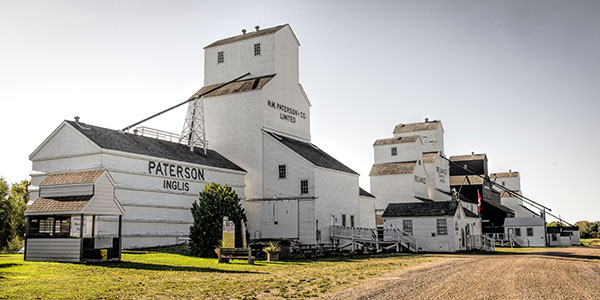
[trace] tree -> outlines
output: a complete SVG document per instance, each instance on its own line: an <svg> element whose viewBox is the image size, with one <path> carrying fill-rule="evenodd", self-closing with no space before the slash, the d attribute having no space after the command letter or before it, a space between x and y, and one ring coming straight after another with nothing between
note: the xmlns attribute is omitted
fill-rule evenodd
<svg viewBox="0 0 600 300"><path fill-rule="evenodd" d="M24 212L26 208L26 204L29 199L29 195L27 189L30 181L24 180L19 183L12 184L10 190L6 181L0 177L0 250L8 248L20 248L25 231L25 221ZM12 251L17 249L8 249Z"/></svg>
<svg viewBox="0 0 600 300"><path fill-rule="evenodd" d="M240 221L246 221L246 216L239 197L231 187L214 183L208 183L203 189L198 200L192 204L191 212L195 223L190 228L190 248L193 255L200 256L214 256L214 249L218 244L222 236L222 225L223 217L227 216L232 221L236 224L236 240L241 237Z"/></svg>

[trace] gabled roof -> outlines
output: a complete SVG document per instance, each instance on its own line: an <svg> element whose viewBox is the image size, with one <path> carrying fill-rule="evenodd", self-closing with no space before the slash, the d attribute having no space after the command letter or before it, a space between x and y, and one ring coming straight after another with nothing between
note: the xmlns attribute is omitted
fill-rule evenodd
<svg viewBox="0 0 600 300"><path fill-rule="evenodd" d="M438 128L441 123L441 121L437 120L433 120L431 121L414 123L406 124L400 124L396 125L393 132L394 134L401 133L413 132L424 131L434 130L438 129Z"/></svg>
<svg viewBox="0 0 600 300"><path fill-rule="evenodd" d="M38 198L30 205L29 205L25 211L26 214L32 213L49 212L80 212L94 195L85 195L83 196L52 197L52 199L48 198Z"/></svg>
<svg viewBox="0 0 600 300"><path fill-rule="evenodd" d="M275 74L252 78L231 83L223 87L208 94L203 96L204 98L245 92L262 89L275 75ZM208 91L217 87L223 83L221 83L203 87L190 97L190 99L194 98Z"/></svg>
<svg viewBox="0 0 600 300"><path fill-rule="evenodd" d="M409 162L395 162L375 164L372 167L370 171L369 176L376 176L393 175L408 174L412 174L414 170L416 165L416 161L411 161Z"/></svg>
<svg viewBox="0 0 600 300"><path fill-rule="evenodd" d="M247 32L246 34L242 34L227 38L215 41L203 48L205 49L226 44L240 41L261 36L272 34L280 30L289 24L285 24L281 25L252 32Z"/></svg>
<svg viewBox="0 0 600 300"><path fill-rule="evenodd" d="M436 158L438 154L437 152L426 152L428 153L423 153L422 157L422 161L425 163L434 163Z"/></svg>
<svg viewBox="0 0 600 300"><path fill-rule="evenodd" d="M383 217L407 217L450 216L454 216L459 205L457 201L443 201L441 202L423 202L401 203L389 203L382 216Z"/></svg>
<svg viewBox="0 0 600 300"><path fill-rule="evenodd" d="M213 150L207 149L207 154L205 155L202 149L195 148L193 153L186 145L128 133L121 131L104 128L82 123L78 123L71 121L66 121L67 123L80 132L101 148L143 155L208 166L239 171L244 171L243 169Z"/></svg>
<svg viewBox="0 0 600 300"><path fill-rule="evenodd" d="M508 172L492 173L491 172L490 177L492 180L498 178L504 178L519 177L519 172L515 171L516 172Z"/></svg>
<svg viewBox="0 0 600 300"><path fill-rule="evenodd" d="M105 171L102 169L96 169L94 170L74 171L55 173L47 176L40 184L40 186L57 185L69 184L90 183L94 183L100 176Z"/></svg>
<svg viewBox="0 0 600 300"><path fill-rule="evenodd" d="M311 143L290 138L267 131L264 132L269 135L282 144L316 166L339 171L359 175L351 169Z"/></svg>
<svg viewBox="0 0 600 300"><path fill-rule="evenodd" d="M455 161L455 162L459 161L463 161L482 160L487 159L487 158L486 154L470 154L468 155L462 155L452 156L448 159L451 161Z"/></svg>
<svg viewBox="0 0 600 300"><path fill-rule="evenodd" d="M362 196L367 197L374 198L376 197L362 188L359 187L359 195Z"/></svg>
<svg viewBox="0 0 600 300"><path fill-rule="evenodd" d="M518 218L505 218L504 222L504 226L506 227L517 226L545 226L544 219L540 217L520 217Z"/></svg>
<svg viewBox="0 0 600 300"><path fill-rule="evenodd" d="M453 176L450 176L450 186L473 185L481 185L484 183L484 179L476 175L457 175Z"/></svg>
<svg viewBox="0 0 600 300"><path fill-rule="evenodd" d="M408 136L404 137L394 138L379 139L374 142L373 146L387 145L391 144L412 143L417 142L420 138L420 136L416 135L414 136Z"/></svg>

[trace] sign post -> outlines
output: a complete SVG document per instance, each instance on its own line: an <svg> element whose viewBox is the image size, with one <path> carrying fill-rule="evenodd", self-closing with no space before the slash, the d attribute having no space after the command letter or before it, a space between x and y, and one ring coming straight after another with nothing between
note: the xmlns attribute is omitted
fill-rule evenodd
<svg viewBox="0 0 600 300"><path fill-rule="evenodd" d="M223 225L222 244L222 248L235 248L235 226L234 222L230 221L227 217L223 217Z"/></svg>

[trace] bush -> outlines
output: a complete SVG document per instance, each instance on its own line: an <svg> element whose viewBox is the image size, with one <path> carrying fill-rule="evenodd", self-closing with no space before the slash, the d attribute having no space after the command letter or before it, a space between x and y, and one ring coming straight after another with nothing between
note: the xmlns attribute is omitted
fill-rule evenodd
<svg viewBox="0 0 600 300"><path fill-rule="evenodd" d="M241 244L241 234L240 221L246 221L246 216L239 197L231 187L214 183L208 183L200 194L198 201L194 202L191 211L195 223L190 227L190 250L193 255L206 257L215 255L214 248L219 246L219 241L222 237L222 227L223 217L227 216L236 226L236 245Z"/></svg>

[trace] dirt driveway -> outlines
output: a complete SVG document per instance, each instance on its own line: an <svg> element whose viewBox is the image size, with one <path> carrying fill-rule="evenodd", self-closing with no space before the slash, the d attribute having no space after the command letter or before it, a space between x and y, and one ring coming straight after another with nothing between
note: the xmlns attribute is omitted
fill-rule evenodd
<svg viewBox="0 0 600 300"><path fill-rule="evenodd" d="M572 247L570 248L551 248L543 250L518 254L478 255L450 255L446 258L429 263L391 273L358 286L330 295L326 299L442 299L569 299L600 299L600 248L582 247Z"/></svg>

